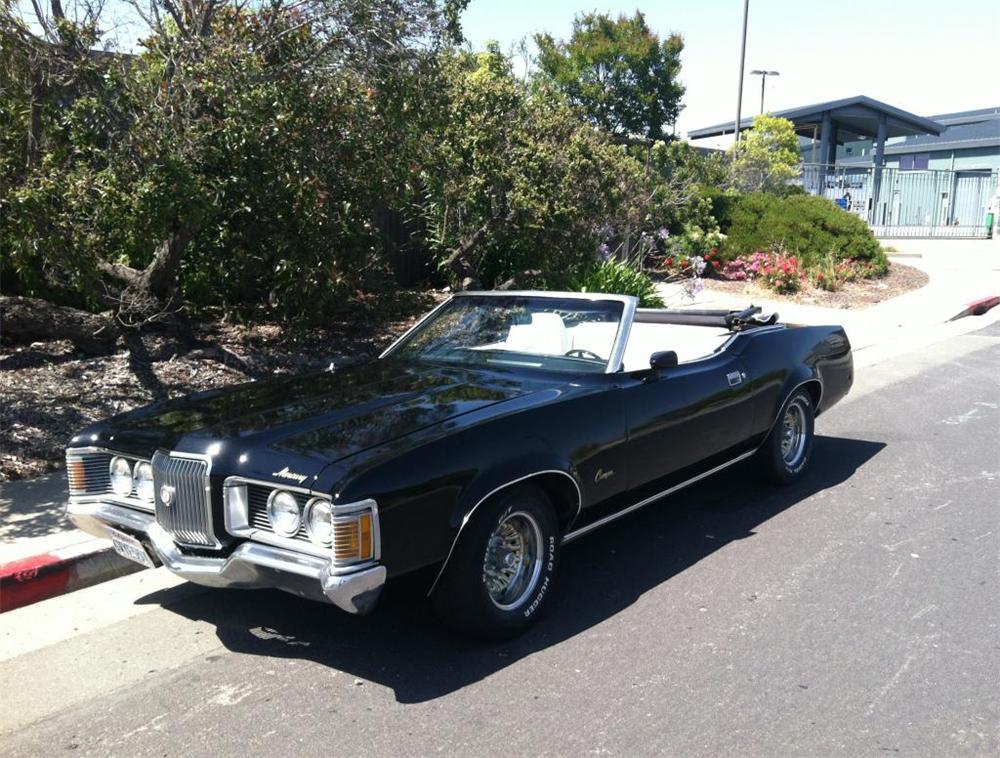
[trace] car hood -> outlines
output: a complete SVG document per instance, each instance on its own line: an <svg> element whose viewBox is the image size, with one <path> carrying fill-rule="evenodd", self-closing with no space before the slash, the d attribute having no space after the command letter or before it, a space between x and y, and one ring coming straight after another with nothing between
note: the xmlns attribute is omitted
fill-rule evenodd
<svg viewBox="0 0 1000 758"><path fill-rule="evenodd" d="M271 476L285 464L304 479L316 476L324 466L359 452L453 418L554 386L554 380L499 372L428 365L402 365L398 362L380 360L338 371L271 379L197 394L155 404L116 417L79 434L72 444L101 444L120 451L148 455L159 448L233 458L231 470L245 476ZM251 452L259 462L259 471L236 465L237 458L244 464Z"/></svg>

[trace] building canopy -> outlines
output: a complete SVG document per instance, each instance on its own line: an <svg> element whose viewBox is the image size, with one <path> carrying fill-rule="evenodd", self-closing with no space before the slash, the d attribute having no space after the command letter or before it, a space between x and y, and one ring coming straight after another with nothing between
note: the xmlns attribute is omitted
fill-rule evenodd
<svg viewBox="0 0 1000 758"><path fill-rule="evenodd" d="M824 120L836 126L827 137L837 144L865 139L876 139L879 135L879 124L884 120L884 138L901 137L925 134L939 135L945 127L936 121L913 114L865 96L857 96L849 98L777 111L770 114L793 122L797 134L809 138L816 137L822 130ZM688 140L694 140L731 134L735 131L735 122L731 121L687 132ZM753 121L753 116L740 121L740 130L751 128Z"/></svg>

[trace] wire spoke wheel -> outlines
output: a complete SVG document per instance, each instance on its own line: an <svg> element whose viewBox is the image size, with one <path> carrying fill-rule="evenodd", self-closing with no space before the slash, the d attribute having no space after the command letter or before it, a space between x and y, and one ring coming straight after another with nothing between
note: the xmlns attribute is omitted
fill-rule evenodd
<svg viewBox="0 0 1000 758"><path fill-rule="evenodd" d="M524 511L516 511L505 516L489 537L483 563L483 581L492 602L500 609L506 611L516 609L530 597L536 586L542 571L543 540L541 527L534 516Z"/></svg>

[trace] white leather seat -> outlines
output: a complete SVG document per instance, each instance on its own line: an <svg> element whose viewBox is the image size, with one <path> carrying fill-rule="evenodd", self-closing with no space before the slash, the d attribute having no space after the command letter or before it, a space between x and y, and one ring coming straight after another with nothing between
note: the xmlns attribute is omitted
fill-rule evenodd
<svg viewBox="0 0 1000 758"><path fill-rule="evenodd" d="M677 353L679 362L687 362L710 355L732 335L727 330L711 327L667 324L633 323L624 357L624 371L635 371L649 368L649 359L654 352L672 350Z"/></svg>
<svg viewBox="0 0 1000 758"><path fill-rule="evenodd" d="M549 355L564 355L571 347L569 336L561 317L553 313L536 313L531 315L531 322L527 324L518 324L511 326L509 333L504 343L504 349L532 354Z"/></svg>

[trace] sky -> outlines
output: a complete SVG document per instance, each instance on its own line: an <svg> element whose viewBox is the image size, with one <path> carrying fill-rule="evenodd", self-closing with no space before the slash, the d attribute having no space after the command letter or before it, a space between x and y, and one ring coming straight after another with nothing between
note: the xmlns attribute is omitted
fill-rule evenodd
<svg viewBox="0 0 1000 758"><path fill-rule="evenodd" d="M766 79L765 108L772 111L863 94L922 116L1000 105L1000 0L762 0L749 0L746 69L778 70L779 76ZM681 78L687 89L676 131L681 137L689 130L735 120L743 0L664 0L644 3L591 0L472 0L462 17L463 31L472 49L482 49L493 39L506 51L516 53L522 41L529 42L529 59L533 52L532 34L545 30L558 38L569 38L575 15L594 10L615 15L642 10L651 29L662 37L677 31L684 39ZM106 22L119 23L116 36L124 48L131 48L137 35L134 13L123 0L108 0ZM747 75L744 80L743 117L760 111L760 77ZM732 137L702 140L697 144L713 147L726 146ZM521 56L516 60L522 71L532 64ZM20 5L30 7L28 0L19 0Z"/></svg>
<svg viewBox="0 0 1000 758"><path fill-rule="evenodd" d="M922 116L1000 105L1000 2L996 0L816 0L807 3L784 0L749 0L746 69L778 70L779 76L766 78L765 109L772 111L863 94ZM678 133L735 119L743 0L679 0L643 3L576 0L471 0L461 22L467 39L476 50L495 39L508 52L536 32L546 31L558 38L569 38L575 14L593 10L616 14L642 10L651 29L662 37L674 31L684 37L681 78L687 89L677 128ZM754 115L760 111L760 76L745 76L742 116ZM699 146L727 145L726 138L698 141Z"/></svg>

